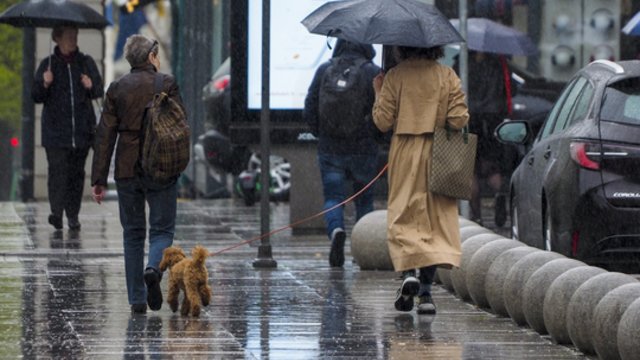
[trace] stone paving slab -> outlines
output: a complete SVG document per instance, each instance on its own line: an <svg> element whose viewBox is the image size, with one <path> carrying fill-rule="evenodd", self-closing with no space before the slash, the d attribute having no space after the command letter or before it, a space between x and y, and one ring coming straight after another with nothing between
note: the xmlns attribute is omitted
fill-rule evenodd
<svg viewBox="0 0 640 360"><path fill-rule="evenodd" d="M257 253L256 244L242 246L207 261L214 297L198 319L173 314L166 305L159 311L132 317L126 298L121 233L115 201L100 206L86 202L80 217L83 228L79 233L53 231L46 221L48 206L44 203L0 205L0 287L0 346L3 358L72 358L111 359L130 358L229 359L588 359L573 348L556 345L548 338L463 302L441 287L434 286L434 300L439 308L436 316L418 316L415 312L399 313L392 306L399 280L394 272L362 271L351 260L348 242L346 248L347 261L343 270L328 267L329 242L324 235L292 236L289 229L271 237L277 268L258 270L251 265ZM199 244L216 251L257 235L259 228L259 206L247 207L233 200L180 202L176 243L187 249ZM272 229L285 226L289 218L287 204L272 204Z"/></svg>

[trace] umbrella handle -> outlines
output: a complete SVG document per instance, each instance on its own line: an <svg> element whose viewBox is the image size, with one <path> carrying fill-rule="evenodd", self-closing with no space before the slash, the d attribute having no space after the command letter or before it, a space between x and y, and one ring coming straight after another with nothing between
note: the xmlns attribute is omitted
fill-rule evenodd
<svg viewBox="0 0 640 360"><path fill-rule="evenodd" d="M50 49L49 53L50 53L48 61L48 69L50 72L51 68L51 60L53 53L53 42L50 38Z"/></svg>

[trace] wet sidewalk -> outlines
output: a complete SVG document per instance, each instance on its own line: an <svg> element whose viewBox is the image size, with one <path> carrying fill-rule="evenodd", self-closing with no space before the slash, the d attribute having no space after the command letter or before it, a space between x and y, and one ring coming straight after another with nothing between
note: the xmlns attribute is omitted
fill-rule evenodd
<svg viewBox="0 0 640 360"><path fill-rule="evenodd" d="M437 316L419 316L415 313L398 313L392 305L399 282L394 272L362 271L351 260L348 241L346 248L347 260L344 269L329 268L328 262L329 242L324 235L293 236L289 229L272 236L273 257L278 263L277 269L257 270L251 265L257 254L257 243L242 246L207 260L214 300L197 319L172 313L166 303L160 311L132 316L127 302L121 234L116 201L100 205L85 201L80 218L82 229L78 232L56 231L47 223L48 207L46 203L0 203L0 317L1 358L183 359L587 359L571 347L555 345L549 338L514 324L510 318L501 318L460 300L440 286L434 286L434 300L438 308ZM247 207L237 200L180 201L175 244L189 250L198 243L215 252L259 234L259 206ZM286 225L289 219L289 206L285 204L271 204L272 230ZM161 285L166 295L166 276Z"/></svg>

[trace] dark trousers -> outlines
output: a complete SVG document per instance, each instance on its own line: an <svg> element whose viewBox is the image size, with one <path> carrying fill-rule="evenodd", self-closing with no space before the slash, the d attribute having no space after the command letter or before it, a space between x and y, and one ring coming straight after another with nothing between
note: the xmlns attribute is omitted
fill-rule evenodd
<svg viewBox="0 0 640 360"><path fill-rule="evenodd" d="M48 165L48 177L47 181L49 201L52 215L62 218L63 210L68 219L77 219L80 210L85 178L85 164L89 148L61 148L45 147Z"/></svg>

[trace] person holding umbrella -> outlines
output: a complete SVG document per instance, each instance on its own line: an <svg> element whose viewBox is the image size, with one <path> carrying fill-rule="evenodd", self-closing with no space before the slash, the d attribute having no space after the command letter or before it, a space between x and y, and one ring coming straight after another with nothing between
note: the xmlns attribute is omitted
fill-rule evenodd
<svg viewBox="0 0 640 360"><path fill-rule="evenodd" d="M48 218L49 223L57 230L63 229L63 214L67 216L68 227L73 230L79 230L81 225L78 219L84 186L85 164L88 152L93 143L96 120L92 99L101 98L104 92L102 78L92 57L79 51L77 44L78 28L72 25L63 25L52 28L52 39L57 45L52 54L41 62L35 74L32 89L33 102L43 104L41 134L42 144L45 148L48 165L48 177L47 184L51 213Z"/></svg>
<svg viewBox="0 0 640 360"><path fill-rule="evenodd" d="M443 47L437 46L428 48L397 46L394 50L398 64L385 74L378 75L373 82L376 97L373 109L373 120L380 131L385 132L394 129L389 154L388 180L389 184L388 205L388 243L390 256L395 269L402 272L403 282L398 291L394 305L398 311L411 311L414 305L414 296L418 296L418 314L435 314L436 309L431 296L431 286L437 266L451 267L460 265L461 248L458 219L458 205L456 199L431 193L428 189L433 133L436 127L448 126L453 129L461 129L468 123L469 115L460 80L451 67L439 64L437 60L444 55ZM420 269L418 281L415 269Z"/></svg>

